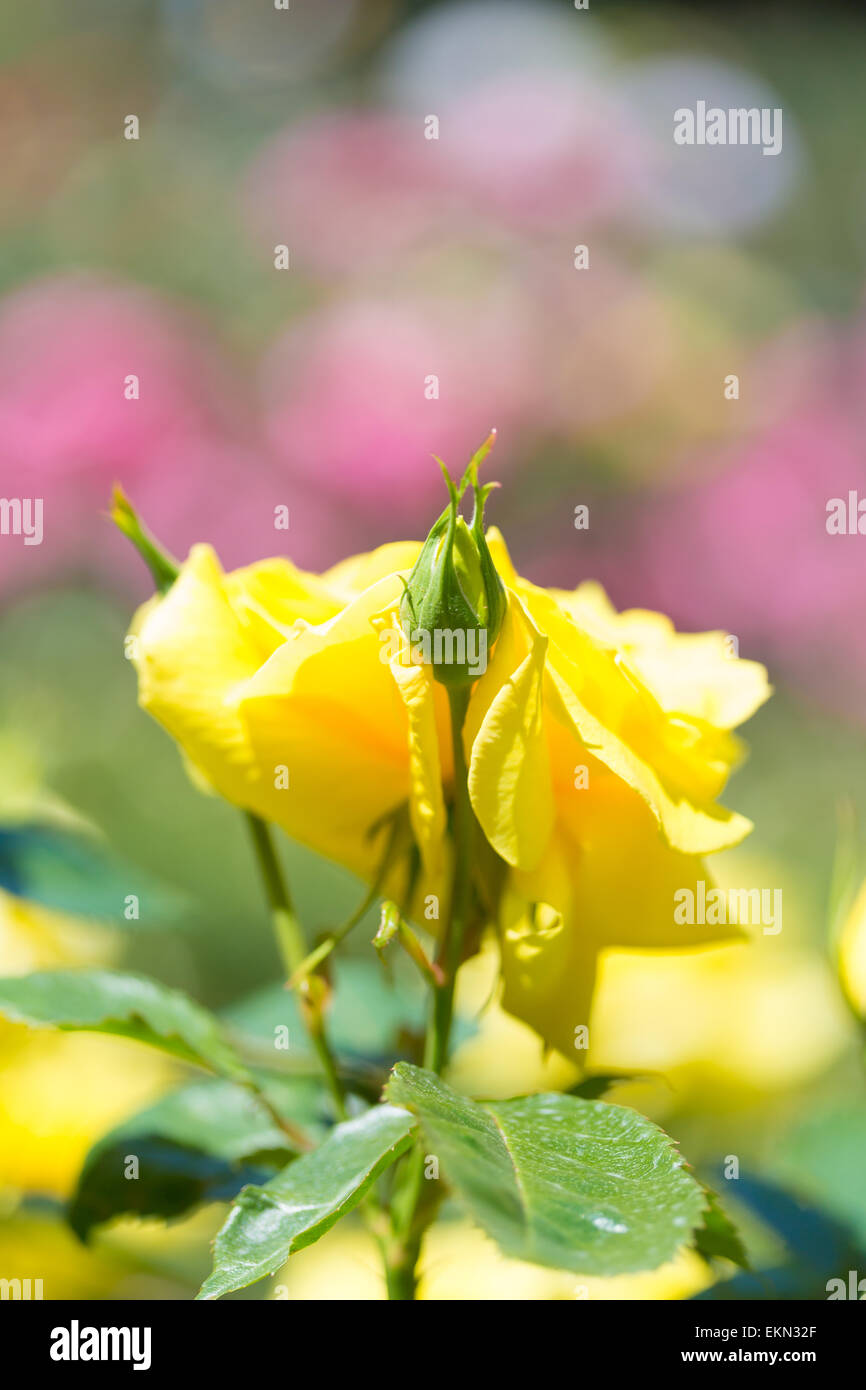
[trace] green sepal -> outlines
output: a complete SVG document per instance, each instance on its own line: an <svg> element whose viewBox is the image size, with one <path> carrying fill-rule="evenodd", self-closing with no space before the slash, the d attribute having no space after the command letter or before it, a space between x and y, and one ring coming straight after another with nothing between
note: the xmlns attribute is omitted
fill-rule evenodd
<svg viewBox="0 0 866 1390"><path fill-rule="evenodd" d="M444 684L457 687L470 684L482 673L475 658L486 658L501 629L507 599L484 535L483 516L486 499L493 485L480 487L477 468L492 446L495 435L491 434L470 461L457 487L441 460L437 459L449 492L449 503L434 523L404 587L399 616L408 640L424 662L431 665L434 678ZM471 486L474 496L473 516L469 525L457 511L466 488ZM474 638L474 657L470 660L470 641Z"/></svg>

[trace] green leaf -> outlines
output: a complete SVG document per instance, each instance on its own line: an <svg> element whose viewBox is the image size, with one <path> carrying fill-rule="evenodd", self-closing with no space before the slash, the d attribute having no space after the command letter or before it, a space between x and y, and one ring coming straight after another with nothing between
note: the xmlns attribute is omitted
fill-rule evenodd
<svg viewBox="0 0 866 1390"><path fill-rule="evenodd" d="M432 1073L400 1062L386 1087L386 1098L417 1115L427 1142L440 1161L443 1176L467 1210L509 1256L586 1274L609 1275L656 1267L671 1258L701 1219L704 1200L700 1186L687 1171L671 1140L645 1117L621 1107L552 1092L504 1102L477 1103L454 1092Z"/></svg>
<svg viewBox="0 0 866 1390"><path fill-rule="evenodd" d="M412 1142L414 1119L404 1110L388 1105L376 1105L357 1117L337 1125L318 1149L298 1159L263 1187L248 1187L242 1192L215 1241L213 1271L200 1290L199 1299L214 1299L276 1272L292 1253L314 1242L358 1203L375 1180Z"/></svg>
<svg viewBox="0 0 866 1390"><path fill-rule="evenodd" d="M49 908L135 930L175 925L182 908L182 897L112 852L96 836L37 821L0 827L0 888ZM133 893L140 901L141 917L127 920L124 910L127 897Z"/></svg>
<svg viewBox="0 0 866 1390"><path fill-rule="evenodd" d="M284 1166L294 1151L290 1140L253 1094L229 1081L208 1078L176 1089L105 1134L89 1151L68 1209L68 1220L83 1241L93 1227L126 1213L173 1218L204 1202L233 1199L245 1183L267 1181L273 1171ZM306 1134L321 1139L328 1130L322 1122L321 1086L307 1080L268 1079L265 1084L269 1099L279 1113L302 1125ZM137 1176L127 1177L129 1157L138 1158Z"/></svg>
<svg viewBox="0 0 866 1390"><path fill-rule="evenodd" d="M707 1261L721 1257L729 1260L746 1270L750 1267L744 1246L736 1227L724 1210L716 1193L706 1185L702 1184L706 1204L702 1224L695 1232L695 1249Z"/></svg>
<svg viewBox="0 0 866 1390"><path fill-rule="evenodd" d="M866 1252L850 1228L819 1208L804 1203L796 1196L764 1178L751 1177L741 1171L735 1185L737 1203L747 1207L786 1247L784 1263L777 1261L768 1267L762 1264L755 1270L736 1274L693 1296L694 1301L763 1300L784 1300L805 1301L826 1300L828 1293L827 1281L831 1277L845 1277L846 1272L863 1268Z"/></svg>
<svg viewBox="0 0 866 1390"><path fill-rule="evenodd" d="M567 1093L584 1099L593 1100L602 1098L606 1093L617 1085L644 1079L632 1073L595 1073L587 1075L569 1089Z"/></svg>
<svg viewBox="0 0 866 1390"><path fill-rule="evenodd" d="M253 1077L224 1039L216 1019L208 1011L187 996L146 977L104 970L64 970L39 972L24 976L0 979L0 1014L32 1026L54 1026L64 1031L93 1031L128 1037L157 1047L174 1055L246 1085L254 1084Z"/></svg>
<svg viewBox="0 0 866 1390"><path fill-rule="evenodd" d="M800 1196L824 1208L835 1217L851 1225L862 1242L866 1242L866 1110L860 1098L849 1101L833 1101L816 1108L785 1134L772 1159L772 1176L779 1179Z"/></svg>
<svg viewBox="0 0 866 1390"><path fill-rule="evenodd" d="M81 1241L87 1243L93 1228L123 1216L150 1217L172 1220L205 1203L232 1201L245 1184L267 1181L274 1169L273 1165L252 1163L232 1164L157 1134L142 1134L121 1138L93 1153L67 1211L68 1222ZM129 1165L132 1158L138 1162L138 1174L130 1174Z"/></svg>

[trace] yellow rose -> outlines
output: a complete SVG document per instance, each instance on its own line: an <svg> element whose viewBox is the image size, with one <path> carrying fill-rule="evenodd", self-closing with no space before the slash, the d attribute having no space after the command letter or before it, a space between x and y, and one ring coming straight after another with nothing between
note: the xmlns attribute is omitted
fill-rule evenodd
<svg viewBox="0 0 866 1390"><path fill-rule="evenodd" d="M501 536L491 527L486 538L507 597L501 632L470 696L463 733L471 804L493 856L476 844L477 885L500 929L505 1007L573 1057L574 1029L588 1021L597 957L608 946L684 949L739 934L736 927L681 926L674 919L674 893L709 879L702 856L737 844L752 828L746 819L716 801L743 750L731 731L769 696L765 668L731 655L724 634L679 635L661 615L636 610L617 615L598 586L585 583L572 593L542 590L516 575ZM225 575L209 546L196 546L166 594L147 603L133 622L141 704L175 737L196 775L228 800L280 825L294 838L370 880L379 866L389 824L406 823L403 853L387 879L387 892L408 903L413 859L419 869L413 901L444 892L450 855L448 809L453 778L447 695L426 664L416 664L400 621L400 602L420 545L397 542L313 576L277 558Z"/></svg>

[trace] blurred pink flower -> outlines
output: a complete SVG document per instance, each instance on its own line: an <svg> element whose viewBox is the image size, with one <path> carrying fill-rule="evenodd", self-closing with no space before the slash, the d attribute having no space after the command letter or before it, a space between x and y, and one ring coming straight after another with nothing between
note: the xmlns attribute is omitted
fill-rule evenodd
<svg viewBox="0 0 866 1390"><path fill-rule="evenodd" d="M502 440L490 476L505 469L519 444L518 432L539 398L531 322L522 301L509 293L472 300L343 303L297 322L273 348L262 369L268 443L293 472L312 480L347 510L378 517L383 539L407 523L419 535L430 521L430 510L441 500L443 483L432 456L440 455L454 472L495 425Z"/></svg>
<svg viewBox="0 0 866 1390"><path fill-rule="evenodd" d="M569 510L530 512L514 542L515 557L523 571L539 583L569 588L584 579L601 580L617 606L650 608L670 614L681 630L723 629L737 638L741 654L768 661L775 680L784 680L827 707L862 720L866 701L866 535L832 535L827 532L828 501L853 493L866 502L866 321L841 331L821 321L801 320L747 363L744 372L748 426L742 439L701 452L686 452L663 488L613 492L593 474L581 471L575 454L573 500L589 506L589 530L573 531Z"/></svg>
<svg viewBox="0 0 866 1390"><path fill-rule="evenodd" d="M781 412L739 445L685 462L685 473L699 480L657 500L642 519L643 552L659 606L672 605L686 620L716 622L743 636L793 651L828 634L838 621L847 624L857 612L866 615L865 537L829 535L827 529L827 502L854 490L866 498L866 458L862 448L866 378L866 330L861 326L832 338L816 323L808 334L789 335L767 349L749 371L750 388L774 398Z"/></svg>
<svg viewBox="0 0 866 1390"><path fill-rule="evenodd" d="M754 639L784 645L810 641L845 613L866 612L866 565L856 537L830 536L826 529L828 499L856 490L866 497L866 471L860 430L834 403L804 409L729 455L727 467L710 481L655 506L644 527L647 558L660 607L671 605L685 618L696 623L707 620Z"/></svg>
<svg viewBox="0 0 866 1390"><path fill-rule="evenodd" d="M352 274L370 266L389 265L395 256L411 247L440 245L456 215L441 173L436 143L425 140L421 120L411 129L407 123L376 112L347 111L314 117L278 135L259 155L250 168L243 190L244 213L257 247L289 244L294 264L304 272L339 272Z"/></svg>
<svg viewBox="0 0 866 1390"><path fill-rule="evenodd" d="M443 115L439 156L442 172L470 205L522 228L568 224L579 240L591 223L617 209L637 186L641 148L640 132L608 94L569 73L548 71L520 75L510 72L486 82L455 102Z"/></svg>
<svg viewBox="0 0 866 1390"><path fill-rule="evenodd" d="M259 439L242 394L235 389L229 367L209 343L207 326L143 289L91 276L59 276L33 283L0 304L0 437L3 453L3 496L43 498L43 543L26 547L21 537L0 537L0 575L8 583L43 583L61 570L122 573L136 583L136 566L103 517L114 481L120 482L164 544L182 554L197 539L211 539L229 565L294 545L304 562L319 563L340 550L346 538L335 521L331 537L321 534L325 518L318 499L306 497L303 481L278 469ZM298 533L290 538L274 529L274 506L288 505ZM139 382L139 400L125 397L125 378L135 375Z"/></svg>
<svg viewBox="0 0 866 1390"><path fill-rule="evenodd" d="M827 534L828 501L854 493L866 500L866 456L863 449L866 402L866 330L862 325L831 338L823 324L811 324L771 345L748 369L749 390L765 394L767 416L745 441L683 460L678 483L631 503L618 503L616 521L608 514L608 527L580 540L580 577L600 577L620 606L653 607L670 614L682 629L722 628L737 637L742 655L759 655L804 692L841 711L862 717L866 688L866 536ZM551 563L561 583L565 548ZM550 579L550 555L541 572Z"/></svg>
<svg viewBox="0 0 866 1390"><path fill-rule="evenodd" d="M229 378L208 345L204 329L165 304L148 291L87 276L64 276L38 281L4 301L0 315L0 429L8 455L22 467L35 469L41 478L102 474L122 466L130 480L153 459L154 450L179 440L225 429L229 420ZM139 377L140 399L126 398L125 381L130 374Z"/></svg>
<svg viewBox="0 0 866 1390"><path fill-rule="evenodd" d="M558 235L564 223L582 235L598 217L613 212L636 187L641 147L639 132L610 98L561 74L536 74L491 80L443 111L441 129L424 125L429 118L350 109L312 117L278 135L253 162L242 190L245 216L258 249L286 243L301 271L358 275L372 268L393 267L394 258L458 243L501 246L503 233L550 224Z"/></svg>

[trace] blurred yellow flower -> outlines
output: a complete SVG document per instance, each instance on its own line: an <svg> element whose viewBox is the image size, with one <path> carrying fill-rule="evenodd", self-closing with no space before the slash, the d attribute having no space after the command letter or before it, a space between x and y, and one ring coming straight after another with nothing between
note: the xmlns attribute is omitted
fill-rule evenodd
<svg viewBox="0 0 866 1390"><path fill-rule="evenodd" d="M151 1102L180 1074L175 1066L141 1044L95 1035L65 1035L13 1026L3 1032L0 1048L3 1064L0 1079L0 1186L65 1198L72 1190L86 1153L98 1138L122 1119Z"/></svg>
<svg viewBox="0 0 866 1390"><path fill-rule="evenodd" d="M501 635L471 695L463 733L472 806L485 838L508 870L497 890L505 1007L566 1053L573 1047L575 1029L588 1021L598 954L609 946L682 949L738 934L736 926L688 926L674 921L674 893L709 879L702 856L738 843L751 829L748 820L716 804L742 749L733 732L770 694L763 666L734 657L722 633L680 636L665 617L643 611L616 614L597 585L583 584L573 593L544 591L516 575L501 536L492 528L486 536L508 599ZM413 664L395 641L403 582L418 553L417 544L395 542L317 576L301 572L285 560L271 560L225 575L210 547L196 545L168 593L145 604L133 623L141 703L177 740L196 775L229 800L281 825L291 836L370 880L383 852L376 831L404 807L422 870L420 892L442 894L449 851L447 804L452 777L447 702L428 665ZM387 890L405 898L409 854Z"/></svg>
<svg viewBox="0 0 866 1390"><path fill-rule="evenodd" d="M847 1047L853 1030L823 955L804 946L783 944L779 938L759 936L753 943L728 944L689 953L606 952L601 956L587 1060L590 1071L637 1076L619 1083L608 1099L657 1114L700 1100L701 1109L722 1108L809 1083L822 1074ZM456 1050L448 1070L449 1082L468 1094L490 1098L570 1088L580 1077L573 1058L541 1049L537 1035L503 1011L496 997L498 954L492 941L460 972L457 1013L476 1019L476 1028Z"/></svg>
<svg viewBox="0 0 866 1390"><path fill-rule="evenodd" d="M22 1210L13 1213L0 1224L0 1266L6 1279L40 1280L40 1296L46 1300L81 1299L99 1299L117 1296L119 1283L130 1276L130 1263L110 1252L84 1247L68 1227L52 1213Z"/></svg>
<svg viewBox="0 0 866 1390"><path fill-rule="evenodd" d="M70 964L85 965L104 963L114 953L111 938L107 931L92 924L43 907L0 890L0 973L7 976L28 973L35 970L55 968Z"/></svg>
<svg viewBox="0 0 866 1390"><path fill-rule="evenodd" d="M484 1301L619 1300L667 1300L687 1298L709 1285L714 1277L698 1255L684 1248L675 1259L654 1271L606 1278L582 1276L506 1258L482 1231L462 1220L437 1222L426 1235L421 1258L418 1298L425 1301L478 1301L482 1290ZM386 1293L376 1250L368 1234L358 1227L341 1225L314 1245L296 1254L275 1278L271 1297L308 1301L384 1300Z"/></svg>
<svg viewBox="0 0 866 1390"><path fill-rule="evenodd" d="M677 1103L699 1098L703 1105L751 1092L755 1095L806 1084L822 1074L849 1042L849 1025L822 956L803 947L781 946L775 939L760 937L751 946L727 945L688 955L655 957L642 953L610 952L603 960L597 1006L594 1012L590 1064L599 1071L632 1071L663 1074Z"/></svg>
<svg viewBox="0 0 866 1390"><path fill-rule="evenodd" d="M839 974L845 995L858 1017L866 1023L866 880L864 880L843 922L837 945Z"/></svg>
<svg viewBox="0 0 866 1390"><path fill-rule="evenodd" d="M140 1044L94 1035L67 1035L0 1021L0 1187L64 1197L70 1192L88 1148L102 1133L128 1114L156 1097L177 1073L176 1066ZM0 891L0 975L24 974L34 970L107 962L115 950L106 931Z"/></svg>

